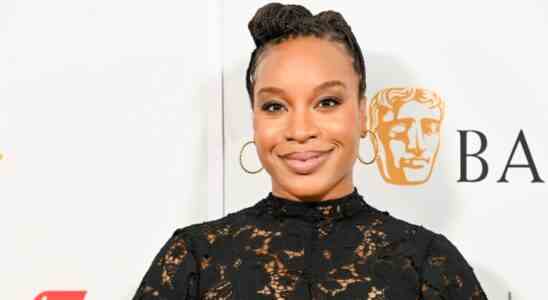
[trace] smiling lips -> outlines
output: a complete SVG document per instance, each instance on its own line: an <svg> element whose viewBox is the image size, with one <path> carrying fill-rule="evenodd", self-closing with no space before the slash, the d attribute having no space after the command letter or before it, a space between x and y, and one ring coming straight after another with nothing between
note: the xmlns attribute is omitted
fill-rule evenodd
<svg viewBox="0 0 548 300"><path fill-rule="evenodd" d="M285 155L281 157L289 168L296 173L301 174L306 174L310 173L314 171L325 161L332 149L328 151L315 151L299 152L295 152Z"/></svg>

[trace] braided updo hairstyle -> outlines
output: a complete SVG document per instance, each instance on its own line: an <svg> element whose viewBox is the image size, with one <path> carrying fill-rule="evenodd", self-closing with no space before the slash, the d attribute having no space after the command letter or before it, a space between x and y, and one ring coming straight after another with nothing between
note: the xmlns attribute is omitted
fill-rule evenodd
<svg viewBox="0 0 548 300"><path fill-rule="evenodd" d="M306 36L312 36L342 43L353 58L353 68L359 76L359 83L358 98L362 99L366 89L366 79L364 59L361 49L350 27L346 22L341 14L330 10L314 15L306 8L300 5L286 5L278 3L269 3L258 10L247 25L255 43L256 47L252 53L246 74L246 86L250 99L252 108L254 103L254 94L255 72L259 58L268 46L278 44L291 38Z"/></svg>

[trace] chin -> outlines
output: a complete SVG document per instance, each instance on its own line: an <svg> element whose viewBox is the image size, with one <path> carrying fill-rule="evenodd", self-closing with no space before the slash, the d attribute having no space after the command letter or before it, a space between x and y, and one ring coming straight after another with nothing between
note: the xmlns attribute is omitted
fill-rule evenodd
<svg viewBox="0 0 548 300"><path fill-rule="evenodd" d="M332 185L330 185L326 175L321 173L305 175L294 174L291 176L285 177L281 182L282 187L290 193L300 198L311 197L319 195L328 190Z"/></svg>
<svg viewBox="0 0 548 300"><path fill-rule="evenodd" d="M418 169L404 168L404 173L407 180L410 184L420 184L424 183L429 180L429 177L431 168L427 167L423 167L425 168Z"/></svg>

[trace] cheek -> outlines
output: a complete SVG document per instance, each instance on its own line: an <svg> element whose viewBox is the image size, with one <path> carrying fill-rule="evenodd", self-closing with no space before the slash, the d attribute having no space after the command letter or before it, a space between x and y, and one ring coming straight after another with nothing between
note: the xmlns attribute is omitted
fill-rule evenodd
<svg viewBox="0 0 548 300"><path fill-rule="evenodd" d="M389 144L390 144L390 148L392 153L395 158L395 159L399 159L403 154L405 151L405 143L401 142L403 141L395 140L391 140Z"/></svg>
<svg viewBox="0 0 548 300"><path fill-rule="evenodd" d="M321 124L322 128L333 138L348 142L352 142L356 143L356 139L359 139L361 130L359 121L357 113L351 108L347 108L345 109L341 109L338 113L327 116L325 120L322 119L318 121L318 124Z"/></svg>
<svg viewBox="0 0 548 300"><path fill-rule="evenodd" d="M260 156L261 160L265 160L267 156L272 150L283 138L283 133L281 125L274 122L267 122L263 120L256 120L254 126L254 139L257 147L258 155Z"/></svg>
<svg viewBox="0 0 548 300"><path fill-rule="evenodd" d="M426 148L425 150L430 151L428 152L432 153L436 151L438 147L440 139L439 140L439 135L429 135L431 136L427 136L423 139L425 144Z"/></svg>
<svg viewBox="0 0 548 300"><path fill-rule="evenodd" d="M337 156L336 164L340 167L352 164L359 153L360 141L360 130L359 123L350 115L344 115L335 119L330 119L329 121L321 122L323 131L325 134L325 138L332 143L338 144L340 155Z"/></svg>

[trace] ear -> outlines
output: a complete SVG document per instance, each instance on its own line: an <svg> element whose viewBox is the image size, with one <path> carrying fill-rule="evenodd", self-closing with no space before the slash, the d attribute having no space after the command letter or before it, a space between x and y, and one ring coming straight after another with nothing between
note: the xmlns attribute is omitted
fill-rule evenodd
<svg viewBox="0 0 548 300"><path fill-rule="evenodd" d="M367 123L367 100L368 100L366 95L363 95L360 100L359 103L359 116L360 128L360 132L363 136L365 133L368 128Z"/></svg>

